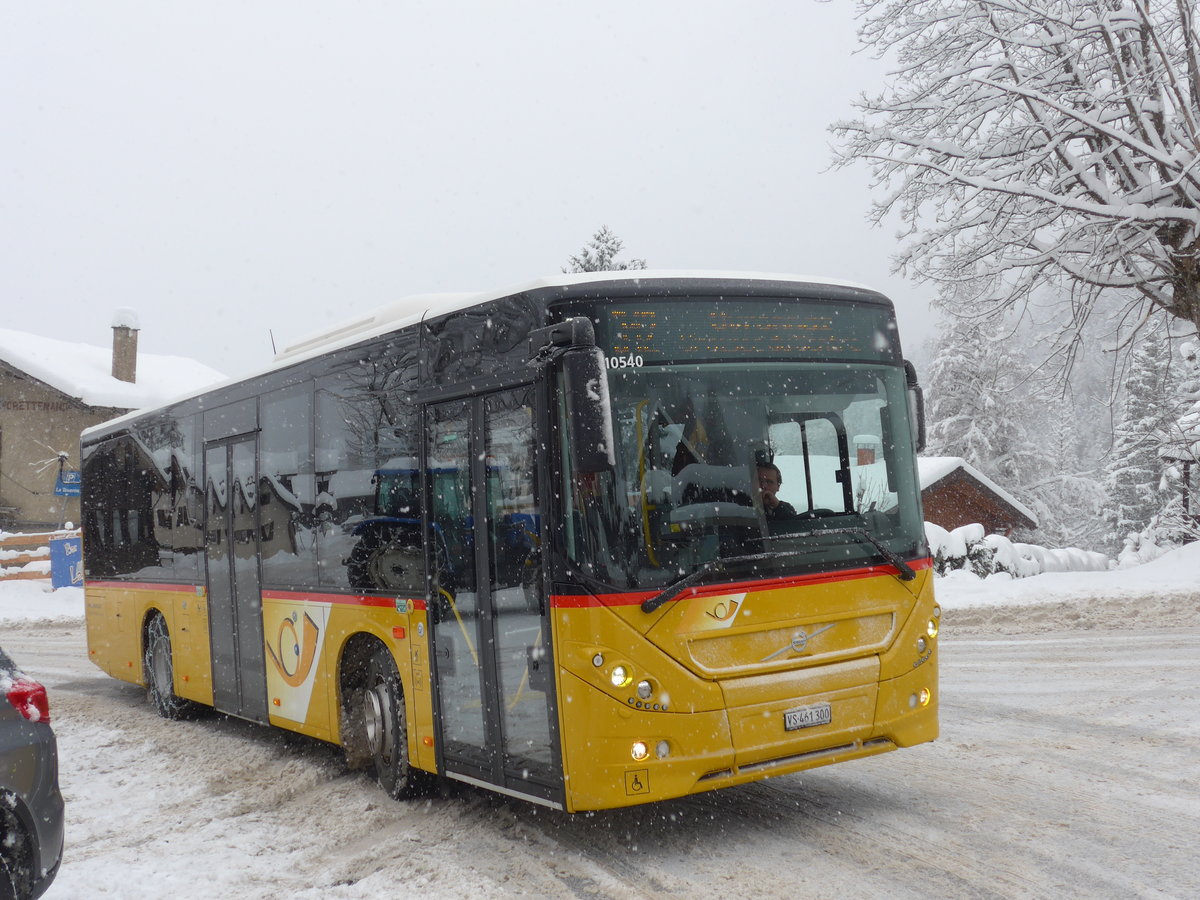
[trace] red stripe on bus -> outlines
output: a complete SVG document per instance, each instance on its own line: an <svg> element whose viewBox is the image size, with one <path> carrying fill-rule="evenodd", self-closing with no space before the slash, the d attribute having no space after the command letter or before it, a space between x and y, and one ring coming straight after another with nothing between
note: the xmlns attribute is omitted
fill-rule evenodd
<svg viewBox="0 0 1200 900"><path fill-rule="evenodd" d="M893 576L899 574L899 570L890 564L855 569L780 578L699 586L685 589L670 600L695 597L831 583L888 575ZM551 606L555 608L585 608L607 606L626 606L637 605L658 595L658 591L640 591L636 592L593 595L552 595ZM908 562L913 570L918 571L931 568L933 564L932 558L928 557Z"/></svg>
<svg viewBox="0 0 1200 900"><path fill-rule="evenodd" d="M395 599L387 597L270 590L262 590L261 595L264 599L322 602L344 605L393 608L395 604ZM166 592L178 592L195 593L200 586L138 582L114 581L86 581L84 587L147 590ZM404 598L417 610L424 610L428 607L424 598Z"/></svg>
<svg viewBox="0 0 1200 900"><path fill-rule="evenodd" d="M107 581L85 580L84 587L129 589L195 593L198 588L194 585L187 585L118 581Z"/></svg>

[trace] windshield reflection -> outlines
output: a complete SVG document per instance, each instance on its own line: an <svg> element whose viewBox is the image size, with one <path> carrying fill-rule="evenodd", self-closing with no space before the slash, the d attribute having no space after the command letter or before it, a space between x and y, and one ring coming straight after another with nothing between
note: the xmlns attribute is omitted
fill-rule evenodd
<svg viewBox="0 0 1200 900"><path fill-rule="evenodd" d="M570 477L565 525L568 557L587 574L612 587L661 589L718 560L730 560L730 577L763 577L809 568L869 564L885 557L879 548L847 533L847 529L863 530L892 553L912 558L923 538L902 368L868 363L738 363L626 368L609 373L618 461L614 472ZM747 572L733 570L738 561L746 561Z"/></svg>

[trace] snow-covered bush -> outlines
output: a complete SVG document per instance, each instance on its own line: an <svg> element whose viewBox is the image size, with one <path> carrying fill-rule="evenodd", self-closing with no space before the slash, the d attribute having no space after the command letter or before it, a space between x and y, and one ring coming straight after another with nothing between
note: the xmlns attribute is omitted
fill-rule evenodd
<svg viewBox="0 0 1200 900"><path fill-rule="evenodd" d="M1028 577L1046 572L1091 571L1106 571L1111 561L1103 554L1074 548L1050 549L1031 544L1015 542L1001 535L987 535L982 525L972 524L949 531L933 523L926 522L925 531L933 558L935 574L942 575L958 570L967 570L981 578L1000 573L1016 578Z"/></svg>
<svg viewBox="0 0 1200 900"><path fill-rule="evenodd" d="M1005 572L1014 577L1028 577L1043 572L1042 561L1045 552L1042 548L1027 544L1015 543L1004 536L992 534L984 537L983 542L992 552L992 572Z"/></svg>
<svg viewBox="0 0 1200 900"><path fill-rule="evenodd" d="M1154 560L1171 550L1200 539L1200 521L1181 513L1181 500L1177 497L1161 514L1154 516L1144 529L1139 532L1131 532L1126 535L1123 547L1117 557L1117 568L1128 568Z"/></svg>

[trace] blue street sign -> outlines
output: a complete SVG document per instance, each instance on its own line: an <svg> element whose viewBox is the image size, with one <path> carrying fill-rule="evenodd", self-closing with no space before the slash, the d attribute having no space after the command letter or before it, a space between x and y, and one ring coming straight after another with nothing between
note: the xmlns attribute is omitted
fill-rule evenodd
<svg viewBox="0 0 1200 900"><path fill-rule="evenodd" d="M54 494L58 496L75 497L80 496L81 492L81 472L78 470L61 470L56 479Z"/></svg>
<svg viewBox="0 0 1200 900"><path fill-rule="evenodd" d="M49 542L50 549L51 577L52 588L69 587L73 586L82 587L83 581L82 540L78 537L66 537L62 538L51 538Z"/></svg>

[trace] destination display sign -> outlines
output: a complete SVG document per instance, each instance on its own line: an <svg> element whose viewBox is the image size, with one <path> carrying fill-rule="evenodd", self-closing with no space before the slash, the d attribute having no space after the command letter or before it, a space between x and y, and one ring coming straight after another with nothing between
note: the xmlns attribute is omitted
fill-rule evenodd
<svg viewBox="0 0 1200 900"><path fill-rule="evenodd" d="M815 358L899 361L899 353L891 311L883 307L834 301L718 299L705 297L694 300L640 302L602 306L592 317L597 324L597 343L611 358L641 358L643 363L742 358Z"/></svg>

